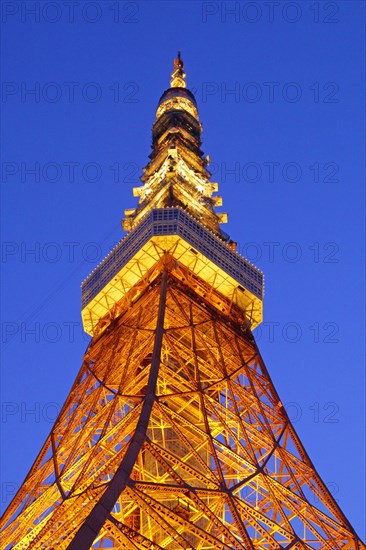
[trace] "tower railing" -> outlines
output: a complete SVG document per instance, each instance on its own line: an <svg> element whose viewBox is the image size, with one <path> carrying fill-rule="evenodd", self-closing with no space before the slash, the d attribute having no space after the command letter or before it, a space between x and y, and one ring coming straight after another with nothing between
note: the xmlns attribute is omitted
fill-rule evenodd
<svg viewBox="0 0 366 550"><path fill-rule="evenodd" d="M245 287L257 297L263 300L263 276L262 272L237 252L229 248L226 244L192 216L179 207L170 208L152 209L135 229L131 230L113 249L82 283L82 307L85 307L141 248L147 242L154 236L175 235L180 236L198 252L202 254Z"/></svg>

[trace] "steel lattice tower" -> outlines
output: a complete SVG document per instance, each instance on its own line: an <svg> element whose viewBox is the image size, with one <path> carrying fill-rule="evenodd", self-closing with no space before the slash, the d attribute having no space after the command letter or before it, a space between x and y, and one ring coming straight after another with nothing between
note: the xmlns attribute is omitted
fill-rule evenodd
<svg viewBox="0 0 366 550"><path fill-rule="evenodd" d="M268 374L251 331L262 320L263 274L235 251L235 243L219 228L227 216L214 210L222 201L207 169L209 158L204 159L200 146L201 129L195 98L186 86L183 62L178 54L169 89L161 96L152 133L152 154L141 178L143 185L133 191L140 201L136 209L126 211L123 226L128 233L82 285L82 314L85 330L93 336L74 384L44 446L2 520L3 548L85 550L91 548L236 550L251 549L365 549L315 469L292 426Z"/></svg>

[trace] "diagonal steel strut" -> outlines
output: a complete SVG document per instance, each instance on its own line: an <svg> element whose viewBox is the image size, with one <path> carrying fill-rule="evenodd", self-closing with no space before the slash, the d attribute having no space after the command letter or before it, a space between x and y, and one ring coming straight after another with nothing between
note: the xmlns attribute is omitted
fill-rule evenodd
<svg viewBox="0 0 366 550"><path fill-rule="evenodd" d="M126 486L128 482L139 453L144 443L152 409L155 400L157 380L159 371L162 343L164 331L164 321L168 280L168 274L167 269L163 270L161 283L159 305L156 328L153 352L148 382L140 417L138 421L137 426L126 453L114 476L109 483L107 488L84 522L69 545L67 550L89 550L99 532L103 526L118 498Z"/></svg>

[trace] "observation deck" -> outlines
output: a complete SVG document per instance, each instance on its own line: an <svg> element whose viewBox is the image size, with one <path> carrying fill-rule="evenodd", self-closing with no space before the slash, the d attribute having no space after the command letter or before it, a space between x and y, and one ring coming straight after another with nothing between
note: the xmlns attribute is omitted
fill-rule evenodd
<svg viewBox="0 0 366 550"><path fill-rule="evenodd" d="M229 246L195 218L179 207L152 209L133 230L128 233L82 283L82 317L85 331L93 335L99 321L107 316L115 305L126 297L128 293L166 253L176 260L177 265L182 265L216 292L224 297L245 313L252 329L262 321L262 306L264 282L262 272Z"/></svg>

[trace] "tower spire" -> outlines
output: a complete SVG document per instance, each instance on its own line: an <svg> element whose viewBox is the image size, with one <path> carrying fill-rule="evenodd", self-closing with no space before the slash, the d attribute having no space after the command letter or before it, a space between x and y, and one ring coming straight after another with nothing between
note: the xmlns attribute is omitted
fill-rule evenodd
<svg viewBox="0 0 366 550"><path fill-rule="evenodd" d="M183 208L198 220L203 223L221 239L225 241L230 237L221 230L220 224L227 223L227 213L215 211L222 203L222 198L215 194L218 190L218 184L210 181L211 175L207 168L208 164L201 149L201 138L202 126L200 122L196 100L193 93L186 87L184 66L180 50L174 61L174 70L172 74L171 87L164 91L159 101L156 113L156 118L152 130L152 151L149 156L150 160L144 169L141 179L143 185L133 189L134 195L139 197L137 208L125 210L125 217L123 221L123 229L129 231L136 227L147 213L153 209L177 206Z"/></svg>
<svg viewBox="0 0 366 550"><path fill-rule="evenodd" d="M184 66L183 61L181 58L181 51L178 51L177 58L174 59L174 69L172 74L170 83L171 87L175 87L186 88L186 80L185 82L186 75L184 72Z"/></svg>

